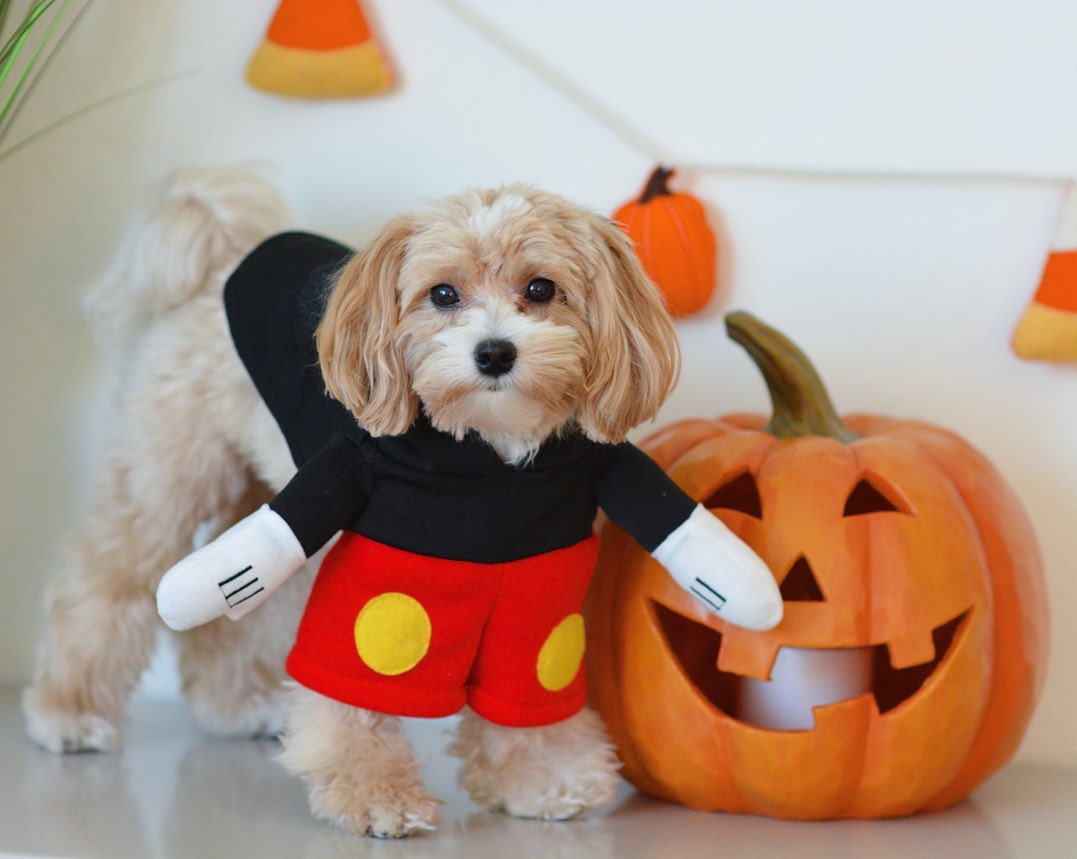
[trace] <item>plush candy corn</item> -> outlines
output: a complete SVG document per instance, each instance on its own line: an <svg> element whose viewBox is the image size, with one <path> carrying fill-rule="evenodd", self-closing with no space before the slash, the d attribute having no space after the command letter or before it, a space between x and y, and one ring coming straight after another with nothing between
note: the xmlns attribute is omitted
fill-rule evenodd
<svg viewBox="0 0 1077 859"><path fill-rule="evenodd" d="M257 89L288 96L319 98L371 96L387 91L392 83L392 73L383 53L372 34L357 0L282 0L270 24L266 37L249 61L246 74L247 81Z"/></svg>
<svg viewBox="0 0 1077 859"><path fill-rule="evenodd" d="M1057 230L1037 292L1017 327L1013 339L1013 349L1023 358L1053 361L1077 361L1077 186L1070 186Z"/></svg>

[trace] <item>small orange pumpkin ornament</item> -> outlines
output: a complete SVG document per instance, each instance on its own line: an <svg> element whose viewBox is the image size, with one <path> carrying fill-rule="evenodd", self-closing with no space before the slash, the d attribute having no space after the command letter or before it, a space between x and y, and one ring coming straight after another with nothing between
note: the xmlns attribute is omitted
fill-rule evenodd
<svg viewBox="0 0 1077 859"><path fill-rule="evenodd" d="M668 187L668 180L675 174L672 169L659 166L652 173L638 198L622 205L613 215L613 219L633 241L639 258L646 272L659 288L672 315L680 317L697 312L708 303L716 287L716 243L702 204L695 196L682 192L672 192Z"/></svg>
<svg viewBox="0 0 1077 859"><path fill-rule="evenodd" d="M607 521L589 605L589 674L593 699L617 744L627 778L644 792L696 808L801 819L893 817L945 807L961 799L1013 755L1029 719L1044 677L1048 623L1041 559L1030 523L1012 492L985 458L957 436L930 424L869 415L838 417L814 368L792 343L748 314L727 316L728 333L747 350L765 376L775 411L770 419L750 414L677 422L651 435L641 446L691 495L709 508L763 557L778 578L786 602L784 620L771 632L750 632L726 625L690 600L663 569L629 537ZM811 709L812 727L778 731L745 721L745 689L764 685L784 648L819 659L861 648L870 668L867 691Z"/></svg>

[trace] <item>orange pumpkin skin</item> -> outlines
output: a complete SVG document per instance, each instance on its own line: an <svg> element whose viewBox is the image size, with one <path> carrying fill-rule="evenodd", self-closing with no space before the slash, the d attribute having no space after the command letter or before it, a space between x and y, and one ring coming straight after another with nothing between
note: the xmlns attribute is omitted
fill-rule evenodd
<svg viewBox="0 0 1077 859"><path fill-rule="evenodd" d="M957 436L929 424L868 415L850 416L842 426L852 434L843 440L810 433L778 439L763 416L734 415L711 421L683 420L653 434L640 445L693 497L703 502L745 470L754 474L762 516L723 508L713 512L753 547L782 581L798 558L806 558L822 591L822 601L787 601L784 620L773 631L751 632L725 625L690 599L643 549L609 522L602 527L602 547L589 604L589 680L592 697L621 753L626 777L644 792L696 808L801 819L894 817L945 807L961 799L1013 755L1027 724L1044 677L1048 625L1041 559L1031 525L1012 492L985 458ZM749 724L718 708L704 691L718 676L766 679L779 647L840 648L887 644L896 668L932 659L931 630L962 617L942 659L913 694L881 715L872 692L815 710L813 730L775 731ZM680 639L686 662L673 657L660 617L683 616L722 635L717 659L695 638ZM852 488L865 477L898 503L899 511L842 516Z"/></svg>
<svg viewBox="0 0 1077 859"><path fill-rule="evenodd" d="M652 174L639 197L622 205L613 215L613 219L632 240L645 271L660 289L673 316L684 316L697 312L707 304L714 292L716 284L716 240L708 224L703 204L695 197L683 192L671 192L665 184L674 171L659 166Z"/></svg>

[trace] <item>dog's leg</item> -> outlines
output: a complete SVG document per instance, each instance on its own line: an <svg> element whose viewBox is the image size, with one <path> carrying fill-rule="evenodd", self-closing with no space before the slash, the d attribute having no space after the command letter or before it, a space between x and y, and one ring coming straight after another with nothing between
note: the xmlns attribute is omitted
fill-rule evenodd
<svg viewBox="0 0 1077 859"><path fill-rule="evenodd" d="M95 750L106 751L116 748L127 702L154 651L159 624L154 599L154 586L161 573L191 548L191 535L203 511L191 503L185 523L177 521L177 509L201 498L201 487L178 488L151 503L143 497L141 503L132 494L127 468L114 463L87 528L72 546L64 568L48 589L46 632L33 685L24 694L23 702L28 734L36 742L54 753ZM154 513L160 513L171 527L159 527L154 521ZM162 503L170 508L167 516L162 512Z"/></svg>
<svg viewBox="0 0 1077 859"><path fill-rule="evenodd" d="M285 725L285 695L283 667L287 653L294 640L297 623L315 571L322 557L321 552L309 561L305 569L295 574L263 605L236 623L224 618L178 635L181 677L183 690L199 723L210 733L229 736L272 736L281 733Z"/></svg>
<svg viewBox="0 0 1077 859"><path fill-rule="evenodd" d="M349 706L298 687L290 695L287 729L283 738L284 749L279 759L286 768L306 780L311 809L316 816L353 831L378 837L404 837L417 831L431 829L439 822L438 801L425 792L417 763L401 727L399 718Z"/></svg>
<svg viewBox="0 0 1077 859"><path fill-rule="evenodd" d="M304 569L297 572L259 608L236 622L223 618L177 635L183 691L201 725L212 734L239 736L279 735L286 723L285 663L315 573L332 542L309 559ZM221 422L231 434L230 444L261 478L255 492L241 499L219 522L222 530L251 513L272 496L269 486L283 487L296 470L278 426L233 358L225 364L234 380L218 399L235 405L246 420Z"/></svg>
<svg viewBox="0 0 1077 859"><path fill-rule="evenodd" d="M206 394L196 374L178 375L174 368L190 366L181 338L161 339L158 350L142 353L110 421L110 438L87 518L47 596L47 626L34 684L23 696L28 732L37 743L54 752L114 749L127 702L152 654L159 625L153 591L163 572L191 550L193 534L200 523L234 507L254 482L249 469L215 429Z"/></svg>
<svg viewBox="0 0 1077 859"><path fill-rule="evenodd" d="M564 721L543 727L513 728L492 724L469 709L464 712L449 751L463 760L459 781L478 805L519 817L552 820L569 819L612 801L618 780L619 764L603 724L594 711L586 709Z"/></svg>
<svg viewBox="0 0 1077 859"><path fill-rule="evenodd" d="M33 685L23 695L27 732L34 741L53 753L116 749L119 742L119 729L126 703L154 649L157 619L150 585L132 574L117 578L115 554L131 556L120 518L96 516L103 530L85 535L69 551L64 570L52 583L47 594L47 626Z"/></svg>
<svg viewBox="0 0 1077 859"><path fill-rule="evenodd" d="M126 465L112 461L87 526L69 549L64 567L50 585L46 597L47 626L33 686L25 692L23 701L28 733L38 744L55 753L94 750L113 750L119 743L119 731L128 699L154 651L158 626L153 590L156 577L189 548L195 521L180 531L153 526L153 512L161 507L139 503L134 497ZM189 490L159 501L176 507L195 495ZM174 514L167 521L177 525Z"/></svg>

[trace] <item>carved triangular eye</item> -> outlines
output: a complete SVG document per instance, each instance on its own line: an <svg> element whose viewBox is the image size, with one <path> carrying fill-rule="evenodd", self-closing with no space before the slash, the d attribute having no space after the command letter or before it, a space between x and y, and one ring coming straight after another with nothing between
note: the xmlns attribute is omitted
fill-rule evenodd
<svg viewBox="0 0 1077 859"><path fill-rule="evenodd" d="M856 485L846 501L843 516L856 516L880 512L905 512L902 508L885 495L874 485L866 479L861 479Z"/></svg>
<svg viewBox="0 0 1077 859"><path fill-rule="evenodd" d="M809 564L804 556L800 556L790 569L780 586L780 592L784 601L789 602L825 601L824 596Z"/></svg>
<svg viewBox="0 0 1077 859"><path fill-rule="evenodd" d="M710 509L726 509L738 511L758 519L762 517L762 509L760 497L754 476L746 471L724 484L717 490L704 502L704 506Z"/></svg>

